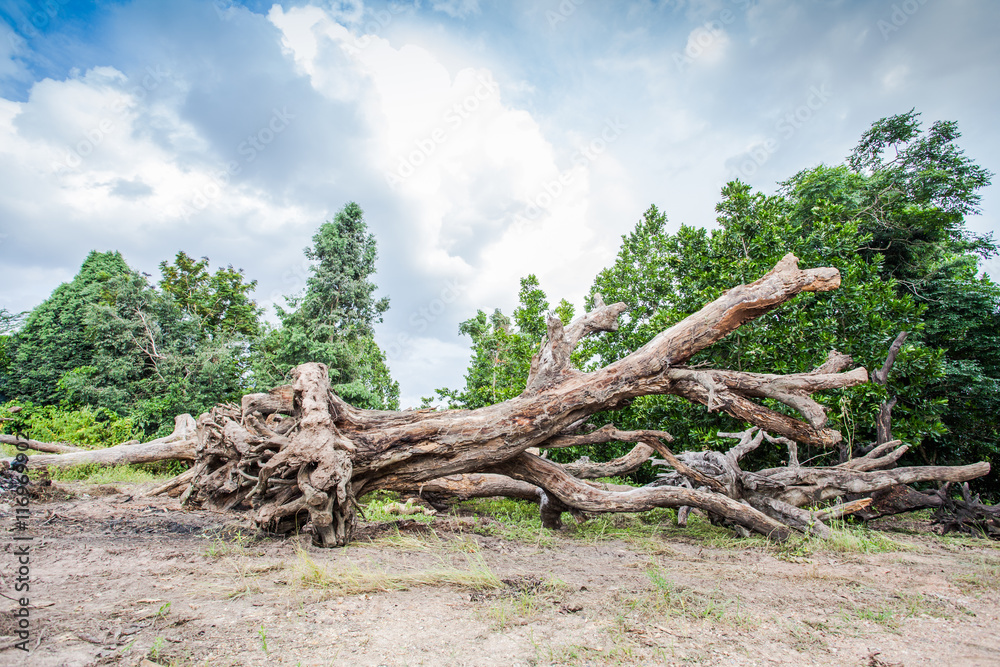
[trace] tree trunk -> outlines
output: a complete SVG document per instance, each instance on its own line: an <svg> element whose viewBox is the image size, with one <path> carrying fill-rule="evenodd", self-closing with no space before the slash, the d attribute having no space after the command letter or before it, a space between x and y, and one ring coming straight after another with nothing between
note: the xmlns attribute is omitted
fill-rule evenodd
<svg viewBox="0 0 1000 667"><path fill-rule="evenodd" d="M811 397L812 392L867 383L869 374L835 351L814 371L787 376L685 367L694 354L803 291L826 291L839 287L840 275L835 268L800 269L790 253L759 281L735 287L623 359L588 374L571 366L570 353L585 335L615 329L625 304L601 304L566 326L554 315L548 318L548 336L533 359L524 392L511 400L475 410L415 411L373 411L354 408L332 393L325 365L306 363L292 370L293 384L243 398L241 406L223 405L198 418L194 468L169 486L184 488L182 502L217 509L247 508L260 528L280 533L307 525L317 546L338 546L349 542L356 519L356 498L378 489L472 497L486 493L538 498L545 525L557 526L562 511L633 512L657 507L698 508L740 529L784 540L794 528L824 535L823 515L800 510L796 505L919 479L966 479L983 473L988 464L952 469L875 471L852 468L813 469L796 466L752 474L739 470L738 459L759 444L765 430L778 436L772 441L790 443L790 461L794 459L793 442L829 447L842 440L840 433L827 427L825 409ZM759 438L749 430L729 453L702 452L673 456L666 447L670 434L654 431L620 432L610 425L585 434L578 430L593 414L621 408L638 396L671 393L730 414L761 429ZM674 464L677 478L647 488L623 490L585 481L584 477L637 465L655 450ZM627 457L609 464L556 464L527 451L613 440L639 443ZM767 397L803 415L801 421L756 402ZM866 459L872 465L883 463L884 449Z"/></svg>

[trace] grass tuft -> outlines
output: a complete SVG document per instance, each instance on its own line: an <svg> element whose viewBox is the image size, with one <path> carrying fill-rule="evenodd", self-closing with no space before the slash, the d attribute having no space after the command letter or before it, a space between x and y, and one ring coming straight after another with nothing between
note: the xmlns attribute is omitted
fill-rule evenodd
<svg viewBox="0 0 1000 667"><path fill-rule="evenodd" d="M374 565L364 569L355 564L332 567L318 563L304 550L300 550L295 568L298 581L304 587L322 589L334 595L344 596L375 592L402 590L420 586L450 585L479 590L499 588L502 584L499 578L493 573L479 554L471 554L466 557L466 568L442 566L425 570L402 572L390 572Z"/></svg>

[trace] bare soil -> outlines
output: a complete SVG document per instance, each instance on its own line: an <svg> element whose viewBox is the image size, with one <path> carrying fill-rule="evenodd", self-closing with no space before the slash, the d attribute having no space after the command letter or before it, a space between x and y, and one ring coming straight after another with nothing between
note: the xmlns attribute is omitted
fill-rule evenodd
<svg viewBox="0 0 1000 667"><path fill-rule="evenodd" d="M356 542L345 549L315 550L306 535L278 539L255 535L239 515L180 509L176 499L143 497L141 486L72 484L50 489L32 504L30 655L17 650L11 614L0 615L0 665L64 666L115 665L607 665L697 664L714 665L1000 665L1000 548L985 540L902 533L898 529L926 530L925 521L897 522L891 535L904 547L884 554L746 547L684 536L674 528L664 536L638 540L576 538L557 533L522 542L484 534L476 517L447 514L426 525L404 518L392 524L364 524ZM7 534L0 555L0 593L14 598L13 515L0 498L0 523ZM0 610L16 609L16 602L0 597Z"/></svg>

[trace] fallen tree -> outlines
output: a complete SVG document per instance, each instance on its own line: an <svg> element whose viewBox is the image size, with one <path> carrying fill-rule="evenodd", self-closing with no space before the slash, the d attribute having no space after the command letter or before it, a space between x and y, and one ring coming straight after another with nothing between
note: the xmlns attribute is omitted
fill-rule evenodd
<svg viewBox="0 0 1000 667"><path fill-rule="evenodd" d="M804 291L828 291L840 286L836 268L799 269L796 257L787 254L769 273L752 283L736 286L623 359L588 374L571 366L570 353L584 336L615 329L625 305L596 303L594 309L565 326L554 315L548 318L548 335L532 362L524 393L508 401L475 410L372 411L352 407L332 392L325 365L303 364L292 371L293 383L265 393L244 396L241 405L219 405L192 424L181 419L173 440L156 445L193 453L193 467L154 492L180 491L183 503L223 510L247 509L260 529L279 533L308 527L317 546L346 545L356 524L357 498L378 489L442 496L505 495L538 499L545 525L557 527L562 512L638 512L656 507L701 508L716 520L781 541L795 529L825 535L823 520L845 512L845 508L810 513L801 506L918 481L964 481L987 473L989 465L886 469L906 450L887 442L864 457L828 468L800 467L795 459L796 443L829 448L841 441L841 433L828 427L825 409L811 397L814 392L867 383L868 372L834 350L819 367L807 373L776 375L690 367L685 364L697 352ZM729 452L671 453L668 434L658 431L618 431L612 424L588 431L588 421L594 414L622 408L637 396L672 393L754 425ZM563 466L540 456L543 449L614 441L638 443L629 455L607 465L583 461ZM637 489L598 484L587 479L635 468L656 451L674 470L651 486ZM740 470L739 460L766 437L789 446L789 466L754 473ZM56 465L87 452L32 458L29 465ZM773 399L800 413L803 421L764 406L759 399ZM121 447L107 449L119 463L140 450ZM162 451L161 458L184 457Z"/></svg>

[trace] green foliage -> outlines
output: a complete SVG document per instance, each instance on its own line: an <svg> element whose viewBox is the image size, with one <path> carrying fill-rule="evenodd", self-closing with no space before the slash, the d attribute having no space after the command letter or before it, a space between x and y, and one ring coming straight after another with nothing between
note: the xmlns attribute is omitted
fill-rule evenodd
<svg viewBox="0 0 1000 667"><path fill-rule="evenodd" d="M881 262L881 276L895 280L898 293L912 296L914 302L924 307L921 317L924 326L915 339L941 356L935 373L922 381L917 402L910 393L893 412L915 420L919 414L938 413L936 425L931 418L920 432L924 442L910 457L921 462L953 463L992 460L994 470L988 478L973 483L979 490L1000 493L1000 428L995 417L1000 401L1000 291L1000 287L985 277L978 277L977 259L995 255L998 249L991 236L974 234L965 228L965 216L979 212L980 190L990 183L991 174L966 157L955 141L961 136L955 122L939 121L923 132L916 111L878 120L863 137L843 168L804 171L785 184L802 220L808 220L807 211L823 198L838 202L870 239L858 249L871 263ZM920 370L903 367L890 376L898 384L906 375L912 380Z"/></svg>
<svg viewBox="0 0 1000 667"><path fill-rule="evenodd" d="M363 335L373 335L373 325L382 321L382 315L389 307L389 298L374 299L375 286L369 279L375 272L377 249L374 235L368 232L361 207L350 201L335 217L333 221L324 223L313 237L313 245L304 251L307 258L315 263L311 268L305 292L302 296L287 298L289 306L298 309L289 313L280 310L283 323L297 325L319 341L330 343L340 339Z"/></svg>
<svg viewBox="0 0 1000 667"><path fill-rule="evenodd" d="M831 293L805 294L745 326L693 358L690 363L755 372L790 373L807 371L821 363L830 348L846 353L870 370L880 367L891 342L900 330L911 332L891 372L888 389L869 384L815 396L829 407L832 426L842 431L849 444L864 444L872 439L878 406L891 395L900 399L893 412L893 435L910 445L921 462L957 463L985 459L1000 462L1000 435L995 415L1000 407L1000 287L977 273L977 258L997 251L990 237L973 235L964 228L964 216L977 210L980 189L989 183L989 173L966 158L954 142L960 136L954 123L940 122L923 134L914 111L874 123L845 165L805 170L783 183L777 196L766 196L737 181L726 185L717 209L719 228L712 231L684 226L669 234L664 214L652 206L623 242L615 264L598 274L590 294L601 293L606 303L624 301L629 305L618 330L584 342L576 354L577 362L588 369L603 366L625 356L733 286L762 277L786 252L794 252L802 266L835 266L842 274L841 288ZM720 446L713 433L742 428L743 424L672 397L641 397L620 413L595 417L629 428L657 428L673 432L681 449ZM758 463L777 463L778 452L761 447ZM619 456L626 447L611 443L598 456ZM995 473L979 489L999 491ZM569 459L584 452L566 451L558 454ZM768 406L789 413L787 407L768 401Z"/></svg>
<svg viewBox="0 0 1000 667"><path fill-rule="evenodd" d="M13 362L14 346L13 334L21 325L27 313L14 314L3 308L0 308L0 401L4 398L4 391L8 390L4 385L3 379L9 374Z"/></svg>
<svg viewBox="0 0 1000 667"><path fill-rule="evenodd" d="M172 265L165 261L160 263L162 278L159 284L164 293L173 296L176 305L189 315L197 317L204 329L212 335L237 333L252 336L259 333L259 317L262 311L248 296L256 288L256 279L244 284L242 269L234 269L231 265L210 274L208 270L208 257L196 261L180 250Z"/></svg>
<svg viewBox="0 0 1000 667"><path fill-rule="evenodd" d="M0 397L31 405L17 424L33 437L77 442L72 433L86 433L87 444L112 444L134 437L162 436L173 430L173 416L185 412L197 415L219 402L236 400L249 390L265 390L283 382L290 367L312 360L330 365L332 386L348 401L363 407L394 408L398 405L398 384L391 380L384 355L373 340L373 328L388 307L388 298L374 299L375 285L368 281L376 258L375 238L367 232L360 207L352 203L318 231L305 255L315 262L304 294L289 299L290 311L279 310L282 327L261 326L261 310L251 298L256 280L245 281L243 271L230 266L211 272L208 258L194 259L181 250L172 262L162 261L158 287L129 267L119 252L91 252L73 280L60 286L25 318L0 309ZM117 425L109 430L97 426L106 423ZM54 428L61 419L66 428Z"/></svg>
<svg viewBox="0 0 1000 667"><path fill-rule="evenodd" d="M517 396L525 389L532 357L539 347L546 333L546 316L549 304L536 276L530 275L521 279L520 302L514 313L514 324L497 308L490 317L480 309L475 317L460 323L459 332L471 338L473 343L472 358L466 377L466 385L463 390L437 389L438 397L449 400L449 406L473 409L501 402ZM563 299L556 313L562 318L572 318L573 306Z"/></svg>
<svg viewBox="0 0 1000 667"><path fill-rule="evenodd" d="M230 268L208 275L205 262L190 263L185 253L179 253L175 268L164 264L166 291L159 291L128 266L120 254L91 252L73 281L59 286L47 300L33 310L11 339L12 354L1 379L6 397L50 407L67 415L90 409L101 416L127 417L138 435L163 435L172 431L174 415L187 412L197 415L217 402L236 399L244 390L243 379L248 369L248 343L243 331L255 331L258 308L246 298L254 283L242 284L241 273ZM215 299L216 310L203 319L197 299ZM178 291L182 283L194 287L180 301L170 290ZM35 425L29 433L38 439L44 438ZM234 323L242 316L244 324Z"/></svg>
<svg viewBox="0 0 1000 667"><path fill-rule="evenodd" d="M17 397L37 403L53 403L59 400L58 380L65 374L76 368L89 365L95 354L95 341L87 325L88 317L93 307L101 303L107 283L131 272L119 252L99 253L95 251L89 254L76 277L71 282L60 285L47 300L31 311L24 323L11 339L11 360L8 373L3 376L3 393L8 397Z"/></svg>
<svg viewBox="0 0 1000 667"><path fill-rule="evenodd" d="M118 444L137 438L141 435L134 418L122 417L104 408L85 406L74 410L52 405L38 405L21 401L10 401L0 407L0 413L13 420L0 423L0 432L11 434L18 433L29 434L32 439L44 442L60 442L92 448ZM20 412L11 414L8 409L16 405L22 408Z"/></svg>
<svg viewBox="0 0 1000 667"><path fill-rule="evenodd" d="M812 224L804 226L790 216L786 199L754 192L746 185L735 181L724 188L718 209L720 229L711 231L683 226L674 234L666 232L666 217L653 206L624 241L615 264L598 275L590 293L601 293L607 303L623 301L630 306L618 330L584 341L578 354L593 367L606 365L636 350L661 331L682 320L735 285L750 282L765 274L786 252L794 252L803 266L832 265L841 270L842 288L830 293L803 295L739 329L689 362L744 371L785 374L808 371L823 362L830 348L853 355L858 362L871 367L882 356L901 325L913 329L919 322L920 309L907 299L897 296L892 283L879 279L878 269L857 255L859 229L834 206L818 207ZM642 397L624 411L603 417L625 428L656 428L670 431L678 440L678 450L722 445L711 435L720 430L737 430L743 426L725 414L707 413L704 408L674 397ZM839 419L837 426L861 430L847 437L866 438L883 394L874 385L844 390L853 420ZM911 346L899 362L904 368L909 357L927 362L930 351ZM625 445L608 445L601 456L624 454ZM833 394L819 399L835 407L842 396ZM769 407L787 412L785 407L775 403Z"/></svg>
<svg viewBox="0 0 1000 667"><path fill-rule="evenodd" d="M324 223L313 237L313 245L305 250L306 257L314 262L303 294L286 298L288 310L276 307L282 327L269 330L253 347L255 383L260 390L279 384L291 368L305 362L320 362L328 365L332 388L343 398L356 406L375 409L398 409L399 387L391 378L384 353L373 340L373 329L389 306L389 298L374 299L376 285L369 280L375 269L377 254L375 238L367 229L361 208L352 201L340 211L332 222Z"/></svg>

